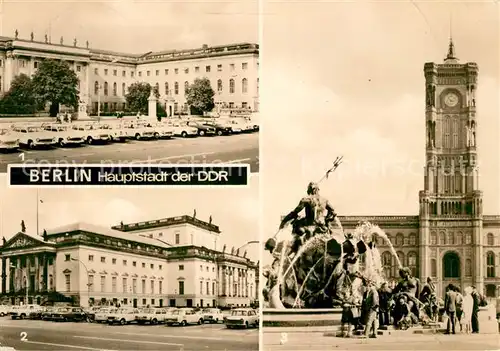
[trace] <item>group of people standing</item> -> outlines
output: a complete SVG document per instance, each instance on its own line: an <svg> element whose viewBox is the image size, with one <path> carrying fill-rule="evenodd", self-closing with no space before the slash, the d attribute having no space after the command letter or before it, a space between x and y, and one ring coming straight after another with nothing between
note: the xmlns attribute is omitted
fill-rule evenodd
<svg viewBox="0 0 500 351"><path fill-rule="evenodd" d="M446 292L444 302L444 311L448 317L447 328L446 334L456 334L456 325L458 321L461 332L470 333L479 333L479 324L478 315L481 298L474 286L468 287L464 290L464 294L462 294L459 288L452 284L449 284L446 288Z"/></svg>

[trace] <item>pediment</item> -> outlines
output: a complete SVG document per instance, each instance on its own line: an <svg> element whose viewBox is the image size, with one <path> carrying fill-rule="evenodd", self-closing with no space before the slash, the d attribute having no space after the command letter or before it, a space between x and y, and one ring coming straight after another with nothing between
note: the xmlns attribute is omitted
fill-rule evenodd
<svg viewBox="0 0 500 351"><path fill-rule="evenodd" d="M93 269L91 269L90 271L89 269L89 274L94 274L97 272Z"/></svg>
<svg viewBox="0 0 500 351"><path fill-rule="evenodd" d="M104 275L108 274L107 271L103 270L100 272L99 273L99 274Z"/></svg>
<svg viewBox="0 0 500 351"><path fill-rule="evenodd" d="M138 277L138 275L137 274L133 274L132 277Z"/></svg>
<svg viewBox="0 0 500 351"><path fill-rule="evenodd" d="M183 277L178 277L177 280L185 280L185 278Z"/></svg>
<svg viewBox="0 0 500 351"><path fill-rule="evenodd" d="M164 280L164 277L160 277L157 279L161 280Z"/></svg>
<svg viewBox="0 0 500 351"><path fill-rule="evenodd" d="M141 278L147 278L147 275L142 275Z"/></svg>
<svg viewBox="0 0 500 351"><path fill-rule="evenodd" d="M129 276L128 273L127 274L126 272L121 275L123 276L127 276L125 277Z"/></svg>
<svg viewBox="0 0 500 351"><path fill-rule="evenodd" d="M111 275L116 276L119 274L116 272L112 272Z"/></svg>
<svg viewBox="0 0 500 351"><path fill-rule="evenodd" d="M23 233L19 232L6 242L4 246L2 246L2 250L9 249L15 249L30 248L43 245L47 244L45 243L41 240L34 238Z"/></svg>
<svg viewBox="0 0 500 351"><path fill-rule="evenodd" d="M65 274L70 274L72 271L70 269L66 269L62 272Z"/></svg>
<svg viewBox="0 0 500 351"><path fill-rule="evenodd" d="M153 279L156 279L156 277L154 275L149 278Z"/></svg>

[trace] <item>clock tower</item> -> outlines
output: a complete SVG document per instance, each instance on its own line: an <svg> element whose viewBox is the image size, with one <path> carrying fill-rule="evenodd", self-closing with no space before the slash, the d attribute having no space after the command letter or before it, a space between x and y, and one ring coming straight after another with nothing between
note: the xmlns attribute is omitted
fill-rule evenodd
<svg viewBox="0 0 500 351"><path fill-rule="evenodd" d="M435 278L438 289L444 289L447 284L452 283L462 288L468 285L475 285L480 292L483 288L482 232L482 193L478 187L478 174L476 142L477 138L476 97L478 70L477 64L472 62L460 63L456 56L453 41L450 39L447 55L442 64L428 63L424 64L425 83L426 167L425 165L424 188L419 194L420 210L419 256L420 278L422 282L429 277Z"/></svg>

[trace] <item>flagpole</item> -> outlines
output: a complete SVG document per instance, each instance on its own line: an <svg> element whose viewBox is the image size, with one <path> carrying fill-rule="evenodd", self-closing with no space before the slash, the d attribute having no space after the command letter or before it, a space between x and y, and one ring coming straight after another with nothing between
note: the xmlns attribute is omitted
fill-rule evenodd
<svg viewBox="0 0 500 351"><path fill-rule="evenodd" d="M39 190L37 187L37 196L36 203L37 201L36 208L36 228L37 232L36 234L38 237L39 233Z"/></svg>

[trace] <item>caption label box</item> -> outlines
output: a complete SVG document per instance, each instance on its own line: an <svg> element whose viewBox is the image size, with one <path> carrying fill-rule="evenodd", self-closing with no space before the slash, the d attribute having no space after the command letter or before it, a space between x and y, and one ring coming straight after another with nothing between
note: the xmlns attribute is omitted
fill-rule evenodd
<svg viewBox="0 0 500 351"><path fill-rule="evenodd" d="M78 186L125 186L129 185L138 186L202 186L206 185L233 186L248 186L249 165L115 165L9 165L9 185L14 186L25 186L29 185L44 186L61 186L65 185Z"/></svg>

